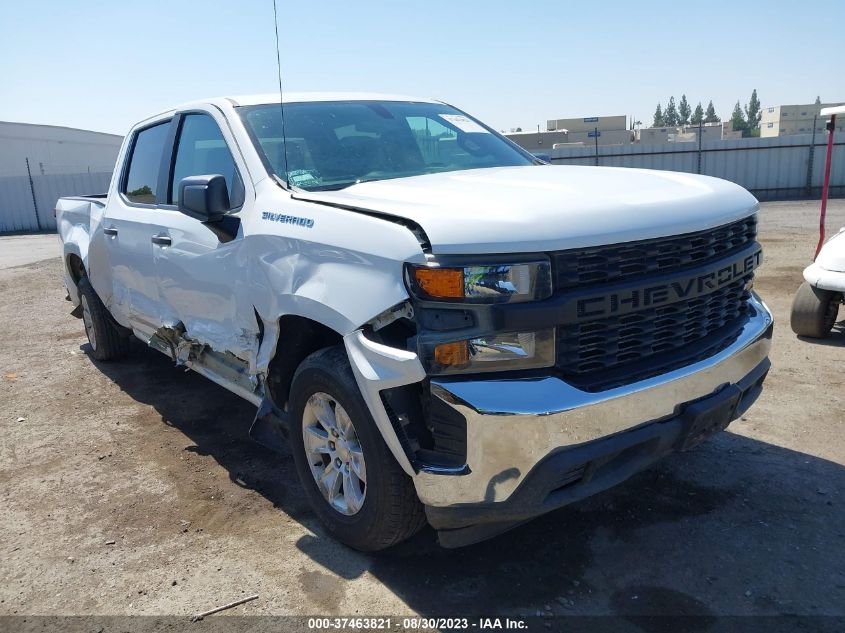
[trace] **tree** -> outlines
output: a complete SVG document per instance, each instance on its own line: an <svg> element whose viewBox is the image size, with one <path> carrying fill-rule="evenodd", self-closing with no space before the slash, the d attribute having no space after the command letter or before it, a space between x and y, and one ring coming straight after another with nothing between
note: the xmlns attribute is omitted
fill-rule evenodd
<svg viewBox="0 0 845 633"><path fill-rule="evenodd" d="M673 95L669 100L663 116L664 120L666 126L677 126L679 123L679 117L675 102Z"/></svg>
<svg viewBox="0 0 845 633"><path fill-rule="evenodd" d="M693 125L698 125L704 121L704 111L700 102L699 102L696 107L691 117L690 122Z"/></svg>
<svg viewBox="0 0 845 633"><path fill-rule="evenodd" d="M721 122L721 118L717 116L715 110L712 100L708 104L705 114L704 123L716 123Z"/></svg>
<svg viewBox="0 0 845 633"><path fill-rule="evenodd" d="M817 96L815 100L815 105L821 105L821 103L820 96Z"/></svg>
<svg viewBox="0 0 845 633"><path fill-rule="evenodd" d="M753 131L759 128L762 112L759 99L755 88L748 103L745 108L746 128L749 136L752 135Z"/></svg>
<svg viewBox="0 0 845 633"><path fill-rule="evenodd" d="M653 123L652 127L661 127L665 125L664 117L660 103L658 103L654 115Z"/></svg>
<svg viewBox="0 0 845 633"><path fill-rule="evenodd" d="M691 109L686 97L683 93L678 107L679 121L680 125L688 125L690 122L690 117Z"/></svg>
<svg viewBox="0 0 845 633"><path fill-rule="evenodd" d="M523 131L521 127L517 127L515 131L518 133L522 132Z"/></svg>
<svg viewBox="0 0 845 633"><path fill-rule="evenodd" d="M742 131L744 136L748 127L747 122L739 101L737 101L731 116L731 123L733 131Z"/></svg>

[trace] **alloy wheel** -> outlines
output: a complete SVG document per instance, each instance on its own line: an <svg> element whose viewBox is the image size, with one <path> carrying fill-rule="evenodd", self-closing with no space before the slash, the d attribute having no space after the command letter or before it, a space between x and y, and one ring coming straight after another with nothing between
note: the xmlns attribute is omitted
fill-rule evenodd
<svg viewBox="0 0 845 633"><path fill-rule="evenodd" d="M342 514L352 516L362 509L366 493L366 469L363 451L352 421L343 407L329 394L319 392L312 395L308 400L303 413L302 428L304 448L311 472L320 491L331 507Z"/></svg>

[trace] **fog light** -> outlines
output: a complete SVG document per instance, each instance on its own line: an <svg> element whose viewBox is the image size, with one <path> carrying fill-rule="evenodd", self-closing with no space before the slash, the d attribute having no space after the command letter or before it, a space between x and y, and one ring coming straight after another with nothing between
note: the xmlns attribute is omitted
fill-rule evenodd
<svg viewBox="0 0 845 633"><path fill-rule="evenodd" d="M429 369L432 374L454 373L459 371L474 372L517 370L549 367L555 365L555 345L554 328L537 331L502 333L465 340L437 345L430 356Z"/></svg>
<svg viewBox="0 0 845 633"><path fill-rule="evenodd" d="M469 361L469 345L467 341L459 341L438 345L434 351L434 360L439 365L454 367L458 367L467 365Z"/></svg>

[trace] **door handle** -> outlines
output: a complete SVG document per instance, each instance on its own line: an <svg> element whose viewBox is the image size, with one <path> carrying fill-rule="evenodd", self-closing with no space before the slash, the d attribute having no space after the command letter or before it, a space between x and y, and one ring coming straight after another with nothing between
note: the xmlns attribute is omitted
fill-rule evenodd
<svg viewBox="0 0 845 633"><path fill-rule="evenodd" d="M118 229L113 227L108 227L103 229L103 233L108 236L112 236L113 237L118 235Z"/></svg>
<svg viewBox="0 0 845 633"><path fill-rule="evenodd" d="M152 243L157 245L164 246L170 246L172 242L171 238L166 235L155 235L151 237Z"/></svg>

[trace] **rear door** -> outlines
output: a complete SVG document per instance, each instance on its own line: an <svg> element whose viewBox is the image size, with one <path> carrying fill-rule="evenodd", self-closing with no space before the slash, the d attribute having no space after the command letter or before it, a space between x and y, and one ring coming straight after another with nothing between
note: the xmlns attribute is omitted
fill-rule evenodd
<svg viewBox="0 0 845 633"><path fill-rule="evenodd" d="M217 351L230 351L242 357L248 332L258 332L251 304L238 300L239 290L245 290L244 269L238 255L243 239L239 216L252 205L253 196L251 188L247 196L242 175L246 173L243 163L235 158L234 144L226 122L217 110L210 108L178 114L175 123L175 144L168 182L167 205L159 210L157 238L161 242L153 246L162 316L166 323L183 323L188 336L208 343ZM232 235L227 236L214 231L200 221L178 211L179 182L187 176L222 174L227 182L231 208L225 222Z"/></svg>
<svg viewBox="0 0 845 633"><path fill-rule="evenodd" d="M110 197L101 224L110 266L110 288L95 288L118 320L129 325L145 337L149 337L160 325L161 310L153 254L152 238L157 224L159 208L166 202L165 180L162 179L162 168L172 146L172 119L166 119L134 131L118 184L117 194Z"/></svg>

